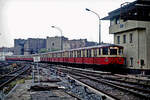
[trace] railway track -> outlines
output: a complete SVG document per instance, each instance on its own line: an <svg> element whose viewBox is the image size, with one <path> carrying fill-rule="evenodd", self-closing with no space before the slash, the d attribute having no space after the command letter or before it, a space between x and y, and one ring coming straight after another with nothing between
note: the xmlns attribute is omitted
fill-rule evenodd
<svg viewBox="0 0 150 100"><path fill-rule="evenodd" d="M2 87L4 87L8 84L14 80L22 74L30 69L30 66L28 65L21 67L12 72L9 73L4 75L1 77L0 78L0 90L4 88Z"/></svg>
<svg viewBox="0 0 150 100"><path fill-rule="evenodd" d="M115 75L111 75L109 72L108 75L105 73L101 72L101 75L100 72L93 72L75 69L73 69L69 68L69 69L62 68L58 69L60 68L57 69L60 70L66 73L66 71L69 75L77 80L78 80L104 93L115 99L128 100L134 99L135 100L142 100L140 99L149 100L150 98L150 86L145 84L134 84L133 82L125 81L120 81L120 79L114 78L114 79L109 77L108 79L109 74L112 77L112 76L116 77ZM106 76L108 77L103 77Z"/></svg>

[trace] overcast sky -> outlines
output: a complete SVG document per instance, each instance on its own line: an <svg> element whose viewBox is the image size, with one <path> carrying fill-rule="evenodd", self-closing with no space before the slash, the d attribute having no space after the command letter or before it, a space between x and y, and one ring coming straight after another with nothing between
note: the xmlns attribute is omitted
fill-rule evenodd
<svg viewBox="0 0 150 100"><path fill-rule="evenodd" d="M96 15L92 13L85 10L85 8L88 8L98 13L100 16L102 18L108 15L109 12L119 7L121 3L127 2L131 2L135 0L0 0L0 47L5 46L10 47L14 46L14 39L23 38L21 39L34 38L45 38L48 36L60 36L60 32L57 30L53 28L51 28L52 24L62 29L63 33L64 36L69 38L70 39L83 39L87 38L89 41L93 41L98 42L99 38L98 37L98 19ZM109 43L113 43L113 36L109 34L109 21L102 21L102 27L101 31L102 35L102 41L105 42Z"/></svg>

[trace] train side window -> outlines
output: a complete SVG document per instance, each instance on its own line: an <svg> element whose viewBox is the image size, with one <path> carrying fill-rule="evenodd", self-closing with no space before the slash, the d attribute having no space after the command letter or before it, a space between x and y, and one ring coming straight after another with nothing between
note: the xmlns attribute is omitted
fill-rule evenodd
<svg viewBox="0 0 150 100"><path fill-rule="evenodd" d="M101 55L101 48L99 48L99 55Z"/></svg>
<svg viewBox="0 0 150 100"><path fill-rule="evenodd" d="M87 57L91 57L91 50L89 48L87 51Z"/></svg>
<svg viewBox="0 0 150 100"><path fill-rule="evenodd" d="M93 49L94 51L94 57L97 57L97 49Z"/></svg>
<svg viewBox="0 0 150 100"><path fill-rule="evenodd" d="M85 56L85 50L82 50L82 54L84 58Z"/></svg>
<svg viewBox="0 0 150 100"><path fill-rule="evenodd" d="M60 57L62 57L62 51L60 54Z"/></svg>
<svg viewBox="0 0 150 100"><path fill-rule="evenodd" d="M77 53L77 57L81 57L81 50L78 50Z"/></svg>
<svg viewBox="0 0 150 100"><path fill-rule="evenodd" d="M81 58L81 50L79 50L80 56Z"/></svg>
<svg viewBox="0 0 150 100"><path fill-rule="evenodd" d="M77 57L76 52L75 50L74 53L74 57Z"/></svg>
<svg viewBox="0 0 150 100"><path fill-rule="evenodd" d="M86 55L88 58L89 54L88 50L87 49L86 51L87 55Z"/></svg>
<svg viewBox="0 0 150 100"><path fill-rule="evenodd" d="M73 57L73 51L70 51L70 57Z"/></svg>
<svg viewBox="0 0 150 100"><path fill-rule="evenodd" d="M57 57L57 52L55 55L56 59Z"/></svg>
<svg viewBox="0 0 150 100"><path fill-rule="evenodd" d="M108 48L103 48L103 55L108 55Z"/></svg>
<svg viewBox="0 0 150 100"><path fill-rule="evenodd" d="M89 54L88 57L91 57L91 49L88 50L89 53L87 54Z"/></svg>
<svg viewBox="0 0 150 100"><path fill-rule="evenodd" d="M110 55L117 55L117 49L110 49Z"/></svg>

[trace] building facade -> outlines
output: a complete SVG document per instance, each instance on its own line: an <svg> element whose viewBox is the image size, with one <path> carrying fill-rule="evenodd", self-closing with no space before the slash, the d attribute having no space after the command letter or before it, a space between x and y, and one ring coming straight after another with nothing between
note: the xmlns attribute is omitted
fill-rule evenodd
<svg viewBox="0 0 150 100"><path fill-rule="evenodd" d="M5 56L9 56L13 55L14 49L14 48L13 48L4 47L0 48L0 61L4 61L5 60Z"/></svg>
<svg viewBox="0 0 150 100"><path fill-rule="evenodd" d="M64 37L60 37L56 36L57 37L47 37L46 42L46 49L49 51L57 51L63 49L61 50L66 50L70 48L68 41L68 38Z"/></svg>
<svg viewBox="0 0 150 100"><path fill-rule="evenodd" d="M121 8L119 8L109 13L109 16L108 16L102 19L106 20L110 20L110 24L109 31L110 34L114 34L114 43L120 45L124 47L125 64L129 70L135 73L142 73L140 72L150 73L150 32L150 14L148 11L150 8L150 1L141 0L137 0L137 1L130 3L124 4L126 5L121 5ZM145 5L149 5L149 6L145 6ZM138 6L139 5L141 6Z"/></svg>
<svg viewBox="0 0 150 100"><path fill-rule="evenodd" d="M97 43L95 42L90 42L86 40L88 39L78 39L68 40L68 38L64 37L62 37L62 41L61 42L61 37L55 36L57 37L47 37L46 43L46 47L48 51L54 51L61 50L61 44L62 46L62 50L66 50L71 49L80 48L84 47L97 45Z"/></svg>
<svg viewBox="0 0 150 100"><path fill-rule="evenodd" d="M23 55L24 53L24 44L25 44L27 40L23 39L15 39L14 42L14 55Z"/></svg>
<svg viewBox="0 0 150 100"><path fill-rule="evenodd" d="M46 48L46 39L36 38L28 38L25 44L24 45L24 54L26 55L30 54L34 54L38 53L41 49Z"/></svg>

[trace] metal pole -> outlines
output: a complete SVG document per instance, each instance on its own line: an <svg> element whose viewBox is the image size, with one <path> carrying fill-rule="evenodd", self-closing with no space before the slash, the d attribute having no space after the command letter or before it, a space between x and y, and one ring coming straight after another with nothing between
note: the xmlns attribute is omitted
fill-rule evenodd
<svg viewBox="0 0 150 100"><path fill-rule="evenodd" d="M61 35L60 41L61 43L60 42L61 46L61 50L63 50L63 38L62 31L59 27L53 26L51 26L51 27L56 29L60 31Z"/></svg>
<svg viewBox="0 0 150 100"><path fill-rule="evenodd" d="M101 44L101 20L99 18L99 44Z"/></svg>
<svg viewBox="0 0 150 100"><path fill-rule="evenodd" d="M86 7L86 11L89 11L93 13L98 17L99 21L99 44L101 44L101 22L100 15L97 13L87 8Z"/></svg>
<svg viewBox="0 0 150 100"><path fill-rule="evenodd" d="M40 85L40 77L39 70L38 63L37 61L37 65L38 77L38 82Z"/></svg>
<svg viewBox="0 0 150 100"><path fill-rule="evenodd" d="M32 85L34 85L34 64L32 67Z"/></svg>

